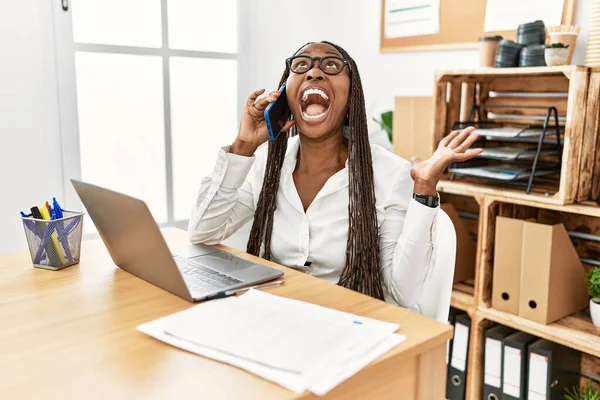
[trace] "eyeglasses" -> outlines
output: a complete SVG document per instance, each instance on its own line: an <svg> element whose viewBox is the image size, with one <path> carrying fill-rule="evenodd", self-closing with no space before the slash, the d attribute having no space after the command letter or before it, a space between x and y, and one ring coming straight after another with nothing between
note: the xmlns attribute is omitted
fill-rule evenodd
<svg viewBox="0 0 600 400"><path fill-rule="evenodd" d="M318 61L318 65L321 71L328 75L336 75L341 73L348 63L349 62L337 56L319 57L299 56L296 56L286 59L286 63L292 72L299 74L303 74L309 71L313 67L314 61Z"/></svg>

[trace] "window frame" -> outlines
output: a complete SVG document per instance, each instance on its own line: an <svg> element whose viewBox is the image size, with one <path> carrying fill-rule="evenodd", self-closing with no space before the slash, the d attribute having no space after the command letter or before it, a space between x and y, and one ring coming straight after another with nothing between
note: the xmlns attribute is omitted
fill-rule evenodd
<svg viewBox="0 0 600 400"><path fill-rule="evenodd" d="M64 194L64 208L82 211L83 207L69 179L82 179L81 160L75 63L75 52L84 52L160 56L162 60L163 86L164 139L166 176L167 210L167 221L159 224L160 227L175 226L186 230L188 220L174 220L174 199L172 145L171 103L170 82L170 57L183 57L236 60L237 66L237 113L236 117L238 121L242 110L240 87L240 66L244 26L239 25L242 20L244 1L237 0L236 24L237 28L237 51L232 53L174 49L169 48L168 25L168 0L161 0L161 20L162 46L157 48L86 43L75 43L73 36L73 22L69 1L57 2L52 9L53 15L55 47L57 67L57 91L59 102L60 140L62 152L61 156Z"/></svg>

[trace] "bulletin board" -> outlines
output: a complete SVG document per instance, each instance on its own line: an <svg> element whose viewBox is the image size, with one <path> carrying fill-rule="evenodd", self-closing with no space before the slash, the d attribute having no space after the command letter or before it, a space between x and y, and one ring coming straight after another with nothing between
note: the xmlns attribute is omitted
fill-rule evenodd
<svg viewBox="0 0 600 400"><path fill-rule="evenodd" d="M478 41L481 36L491 36L500 35L505 39L516 40L516 29L512 30L485 32L484 29L487 0L433 0L432 4L439 4L439 25L437 29L437 33L423 34L416 36L394 37L386 37L386 2L391 0L381 0L380 45L380 52L397 52L442 49L455 49L474 48L478 46ZM574 23L574 16L576 0L554 0L544 3L548 6L562 7L562 24L570 25ZM397 4L417 4L413 1L399 2L395 0ZM521 0L525 3L531 0ZM557 8L556 13L561 12Z"/></svg>

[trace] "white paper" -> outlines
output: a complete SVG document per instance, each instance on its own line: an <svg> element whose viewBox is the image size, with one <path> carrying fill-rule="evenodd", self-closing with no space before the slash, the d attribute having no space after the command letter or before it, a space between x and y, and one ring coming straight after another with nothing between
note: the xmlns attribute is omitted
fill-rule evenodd
<svg viewBox="0 0 600 400"><path fill-rule="evenodd" d="M509 346L504 346L504 353L503 388L504 393L513 397L520 398L521 370L521 364L522 350Z"/></svg>
<svg viewBox="0 0 600 400"><path fill-rule="evenodd" d="M440 9L439 0L385 0L385 7L384 30L386 38L393 38L415 36L434 34L439 32L439 27Z"/></svg>
<svg viewBox="0 0 600 400"><path fill-rule="evenodd" d="M546 400L547 396L546 390L547 388L547 383L548 361L547 357L531 353L529 359L528 389L528 394L527 396L528 400Z"/></svg>
<svg viewBox="0 0 600 400"><path fill-rule="evenodd" d="M330 391L341 383L350 378L373 361L380 357L390 350L406 340L406 335L394 334L364 354L361 358L357 358L353 361L346 364L344 368L339 368L339 370L335 368L330 369L330 373L323 376L308 387L310 391L320 396L324 396Z"/></svg>
<svg viewBox="0 0 600 400"><path fill-rule="evenodd" d="M548 26L561 25L564 0L487 0L484 25L485 32L499 31L516 30L520 24L541 20Z"/></svg>
<svg viewBox="0 0 600 400"><path fill-rule="evenodd" d="M242 296L207 302L176 314L139 326L138 330L167 343L191 352L240 367L297 393L309 390L316 394L323 395L353 375L365 366L406 339L404 335L393 334L399 325L374 320L252 290ZM336 343L328 342L330 347L325 350L319 340L322 336L329 339L330 324L336 329L345 322L350 323L349 330L362 328L360 340L338 338ZM278 322L289 323L290 318L280 320L277 310L282 308L289 314L304 322L313 329L307 337L305 329L281 331ZM271 321L259 320L249 323L252 315L264 315L264 309L272 310ZM228 347L216 348L200 344L197 339L208 340L211 346L227 344L226 337L230 340ZM268 356L260 357L253 346L264 345L262 351ZM322 357L316 362L309 356L316 350ZM313 323L327 315L327 325ZM291 355L292 360L282 363L277 354L282 358ZM298 355L297 348L303 348L309 355ZM315 319L306 319L307 314L316 315ZM218 331L223 335L223 340L215 337ZM242 311L248 314L249 318L239 315ZM349 333L348 338L357 338L353 333ZM275 366L269 365L266 361L274 361ZM316 346L301 346L302 342ZM242 357L231 350L241 351ZM293 371L306 367L305 371ZM247 309L250 304L255 309ZM206 320L209 315L214 320Z"/></svg>
<svg viewBox="0 0 600 400"><path fill-rule="evenodd" d="M452 349L452 353L451 366L461 371L465 371L466 365L467 352L468 344L469 332L469 328L464 325L459 323L455 323L453 345Z"/></svg>
<svg viewBox="0 0 600 400"><path fill-rule="evenodd" d="M292 372L306 373L326 362L328 358L336 358L362 344L376 344L398 330L398 325L374 320L257 291L251 290L242 296L229 298L228 301L213 302L194 307L187 312L170 320L166 328L167 333L179 338L235 356L280 369Z"/></svg>
<svg viewBox="0 0 600 400"><path fill-rule="evenodd" d="M486 338L485 343L485 365L484 372L485 370L484 380L485 384L498 388L501 388L501 362L502 346L501 341L490 338Z"/></svg>

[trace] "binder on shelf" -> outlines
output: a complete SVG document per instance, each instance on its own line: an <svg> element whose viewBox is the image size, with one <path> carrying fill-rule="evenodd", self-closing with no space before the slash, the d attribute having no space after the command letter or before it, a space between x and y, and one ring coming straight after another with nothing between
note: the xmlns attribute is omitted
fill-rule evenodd
<svg viewBox="0 0 600 400"><path fill-rule="evenodd" d="M450 203L444 203L440 205L441 209L445 211L450 218L455 228L457 241L456 255L454 277L453 283L468 281L475 278L475 273L476 249L476 244L470 235L454 206Z"/></svg>
<svg viewBox="0 0 600 400"><path fill-rule="evenodd" d="M520 280L528 285L521 285L519 299L519 316L529 319L542 324L548 324L587 307L588 301L587 289L585 281L585 271L575 249L563 224L549 225L524 221L523 226L523 238L521 275Z"/></svg>
<svg viewBox="0 0 600 400"><path fill-rule="evenodd" d="M456 317L457 316L461 314L464 314L464 311L457 309L453 307L450 307L449 311L449 315L448 322L452 325L454 326ZM447 343L446 362L449 371L451 353L452 349L453 339L449 339Z"/></svg>
<svg viewBox="0 0 600 400"><path fill-rule="evenodd" d="M535 342L539 338L524 332L517 332L510 335L503 340L503 367L502 400L525 400L527 397L527 372L528 348L531 343Z"/></svg>
<svg viewBox="0 0 600 400"><path fill-rule="evenodd" d="M517 315L519 310L520 281L521 273L521 253L523 242L523 227L524 221L522 220L497 216L496 220L494 258L492 292L492 307L498 310Z"/></svg>
<svg viewBox="0 0 600 400"><path fill-rule="evenodd" d="M454 338L448 340L447 344L446 361L447 366L446 371L447 373L446 378L447 382L446 389L446 398L450 397L448 393L451 374L451 365L450 361L452 353L453 342ZM465 314L464 311L457 309L453 307L450 307L449 312L449 316L448 320L450 324L454 326L457 315Z"/></svg>
<svg viewBox="0 0 600 400"><path fill-rule="evenodd" d="M505 338L515 332L514 329L501 325L496 325L489 328L485 331L484 369L484 399L489 400L498 400L502 398L503 370L503 360L502 343Z"/></svg>
<svg viewBox="0 0 600 400"><path fill-rule="evenodd" d="M455 322L454 335L450 360L448 377L447 382L447 396L448 400L463 400L465 397L467 360L468 356L471 321L467 314L461 314L456 317Z"/></svg>
<svg viewBox="0 0 600 400"><path fill-rule="evenodd" d="M571 388L579 385L580 376L578 374L580 370L581 356L580 352L546 340L540 339L529 346L527 397L528 400L552 400L564 398L565 388Z"/></svg>

